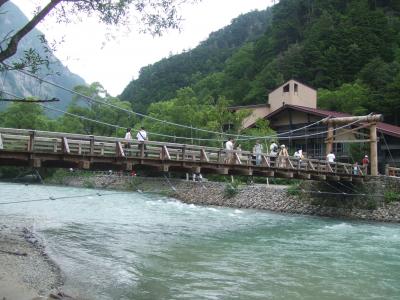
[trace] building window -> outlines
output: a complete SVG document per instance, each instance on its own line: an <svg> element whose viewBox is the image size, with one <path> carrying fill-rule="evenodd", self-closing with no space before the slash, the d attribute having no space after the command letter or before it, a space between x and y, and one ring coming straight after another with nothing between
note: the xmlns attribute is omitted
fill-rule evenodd
<svg viewBox="0 0 400 300"><path fill-rule="evenodd" d="M298 85L296 82L294 85L294 93L297 94L298 94Z"/></svg>
<svg viewBox="0 0 400 300"><path fill-rule="evenodd" d="M339 155L343 155L345 151L344 150L344 144L340 143L337 143L336 146L336 153Z"/></svg>
<svg viewBox="0 0 400 300"><path fill-rule="evenodd" d="M323 148L323 144L318 141L314 141L314 142L311 146L311 155L307 158L324 159Z"/></svg>
<svg viewBox="0 0 400 300"><path fill-rule="evenodd" d="M283 87L283 92L285 93L290 91L290 85L288 84Z"/></svg>

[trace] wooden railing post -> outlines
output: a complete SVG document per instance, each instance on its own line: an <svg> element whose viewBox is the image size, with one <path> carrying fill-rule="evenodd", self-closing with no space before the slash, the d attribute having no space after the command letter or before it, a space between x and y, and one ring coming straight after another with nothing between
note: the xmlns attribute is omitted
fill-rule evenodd
<svg viewBox="0 0 400 300"><path fill-rule="evenodd" d="M184 145L182 149L182 160L185 160L186 158L186 145Z"/></svg>
<svg viewBox="0 0 400 300"><path fill-rule="evenodd" d="M171 157L169 153L168 149L166 145L163 145L161 151L161 159L164 160L171 160Z"/></svg>
<svg viewBox="0 0 400 300"><path fill-rule="evenodd" d="M34 147L35 131L30 131L29 134L29 139L27 149L28 152L32 152Z"/></svg>
<svg viewBox="0 0 400 300"><path fill-rule="evenodd" d="M52 139L54 144L53 145L53 152L56 153L58 152L58 140L59 139L55 138L53 139Z"/></svg>
<svg viewBox="0 0 400 300"><path fill-rule="evenodd" d="M121 142L117 141L116 144L116 156L119 157L125 157L125 155Z"/></svg>
<svg viewBox="0 0 400 300"><path fill-rule="evenodd" d="M138 144L138 145L140 153L140 157L142 158L145 157L145 142L143 141Z"/></svg>
<svg viewBox="0 0 400 300"><path fill-rule="evenodd" d="M200 156L201 161L205 162L209 162L209 159L204 149L204 148L199 151L201 151Z"/></svg>
<svg viewBox="0 0 400 300"><path fill-rule="evenodd" d="M90 137L90 155L94 155L95 142L94 137L93 135L88 136Z"/></svg>
<svg viewBox="0 0 400 300"><path fill-rule="evenodd" d="M222 154L220 149L218 152L217 158L217 162L220 163L222 162Z"/></svg>
<svg viewBox="0 0 400 300"><path fill-rule="evenodd" d="M70 149L67 138L66 137L62 137L62 146L63 152L68 154L70 153Z"/></svg>
<svg viewBox="0 0 400 300"><path fill-rule="evenodd" d="M0 134L0 150L3 150L4 148L2 137L1 132Z"/></svg>

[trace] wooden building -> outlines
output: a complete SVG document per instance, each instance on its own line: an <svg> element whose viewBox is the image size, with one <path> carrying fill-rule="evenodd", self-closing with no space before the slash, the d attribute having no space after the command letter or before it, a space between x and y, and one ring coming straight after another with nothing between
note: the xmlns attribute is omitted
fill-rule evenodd
<svg viewBox="0 0 400 300"><path fill-rule="evenodd" d="M243 109L250 109L253 113L243 121L243 127L246 128L254 126L257 119L264 118L270 122L270 127L280 134L293 131L295 132L285 134L277 141L281 144L288 145L291 156L298 149L302 149L304 154L310 158L324 159L326 155L326 133L318 134L327 131L327 125L321 124L297 131L295 129L302 128L328 117L348 117L352 115L340 112L323 110L317 108L317 91L310 87L293 79L280 86L269 94L267 103L263 105L231 107L234 112ZM385 164L389 164L393 166L400 166L400 127L378 121L377 125L379 169L382 173ZM345 128L336 131L340 137L335 139L333 149L338 161L347 162L352 162L355 158L351 156L354 149L357 146L361 152L364 144L353 144L351 140L361 139L368 134L368 130L361 130L355 133Z"/></svg>

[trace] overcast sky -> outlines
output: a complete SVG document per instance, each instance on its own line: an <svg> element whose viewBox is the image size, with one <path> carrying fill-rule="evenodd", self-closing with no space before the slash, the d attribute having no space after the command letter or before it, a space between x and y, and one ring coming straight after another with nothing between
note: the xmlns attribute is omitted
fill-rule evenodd
<svg viewBox="0 0 400 300"><path fill-rule="evenodd" d="M198 4L183 6L181 13L184 19L181 32L177 31L168 31L161 37L154 37L144 34L138 34L134 27L130 33L123 29L110 29L98 24L95 19L87 19L84 23L68 24L57 24L50 18L45 19L38 27L46 36L49 41L55 40L59 42L64 40L57 48L56 55L73 72L84 78L87 83L98 81L104 86L111 95L116 96L121 93L128 83L137 76L141 67L154 63L161 59L170 55L179 53L186 49L191 49L207 38L210 33L230 24L231 20L239 15L256 9L263 10L272 4L273 0L203 0ZM30 18L37 4L48 3L49 0L11 0ZM111 33L116 38L107 40L106 36Z"/></svg>

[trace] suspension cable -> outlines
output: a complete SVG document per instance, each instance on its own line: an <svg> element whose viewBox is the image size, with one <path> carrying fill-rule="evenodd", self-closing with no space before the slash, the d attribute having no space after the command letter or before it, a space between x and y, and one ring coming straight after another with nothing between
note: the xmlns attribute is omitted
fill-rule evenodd
<svg viewBox="0 0 400 300"><path fill-rule="evenodd" d="M79 195L67 196L55 197L51 196L46 198L35 199L29 200L11 201L7 202L0 202L0 205L13 204L24 203L35 202L60 200L76 198L82 198L92 196L105 196L122 194L126 194L126 192L106 193L102 194L104 193L96 192L98 193L94 193Z"/></svg>
<svg viewBox="0 0 400 300"><path fill-rule="evenodd" d="M34 103L46 109L56 111L62 113L85 120L97 123L103 125L108 126L119 129L125 129L126 127L121 126L97 120L92 119L87 117L75 114L58 109L57 108L49 107L39 103ZM210 141L219 142L222 140L218 139L197 138L181 137L168 135L152 132L148 133L153 135L158 136L175 139L193 140L204 141ZM319 132L319 131L311 134L294 136L284 137L280 137L279 139L301 138L305 137L321 135L328 132L326 131ZM342 126L334 129L337 130L348 127L358 122L357 119L356 121ZM5 91L1 91L4 93L10 95L14 97L19 97L11 93ZM250 138L252 139L238 139L239 141L248 140L254 139L255 137ZM322 122L324 119L319 121ZM263 137L266 138L268 137Z"/></svg>
<svg viewBox="0 0 400 300"><path fill-rule="evenodd" d="M381 137L382 136L384 141L389 153L391 159L394 164L395 162L395 161L390 150L387 142L385 137L383 133L381 133Z"/></svg>
<svg viewBox="0 0 400 300"><path fill-rule="evenodd" d="M31 77L56 87L77 95L87 100L100 104L112 107L112 108L123 111L130 114L134 114L139 116L145 118L165 124L167 124L188 129L192 129L198 131L214 134L226 136L230 136L232 134L222 132L218 132L190 126L159 119L151 116L123 108L120 107L111 103L104 102L85 95L81 93L77 92L65 87L47 80L41 78L31 73L27 72L23 70L14 70ZM239 135L242 137L253 139L261 138L263 139L268 138L273 139L271 138L276 138L282 135L290 134L297 131L316 125L325 120L326 118L316 122L312 124L307 125L303 127L278 134L268 136L258 137L251 136L245 135Z"/></svg>

